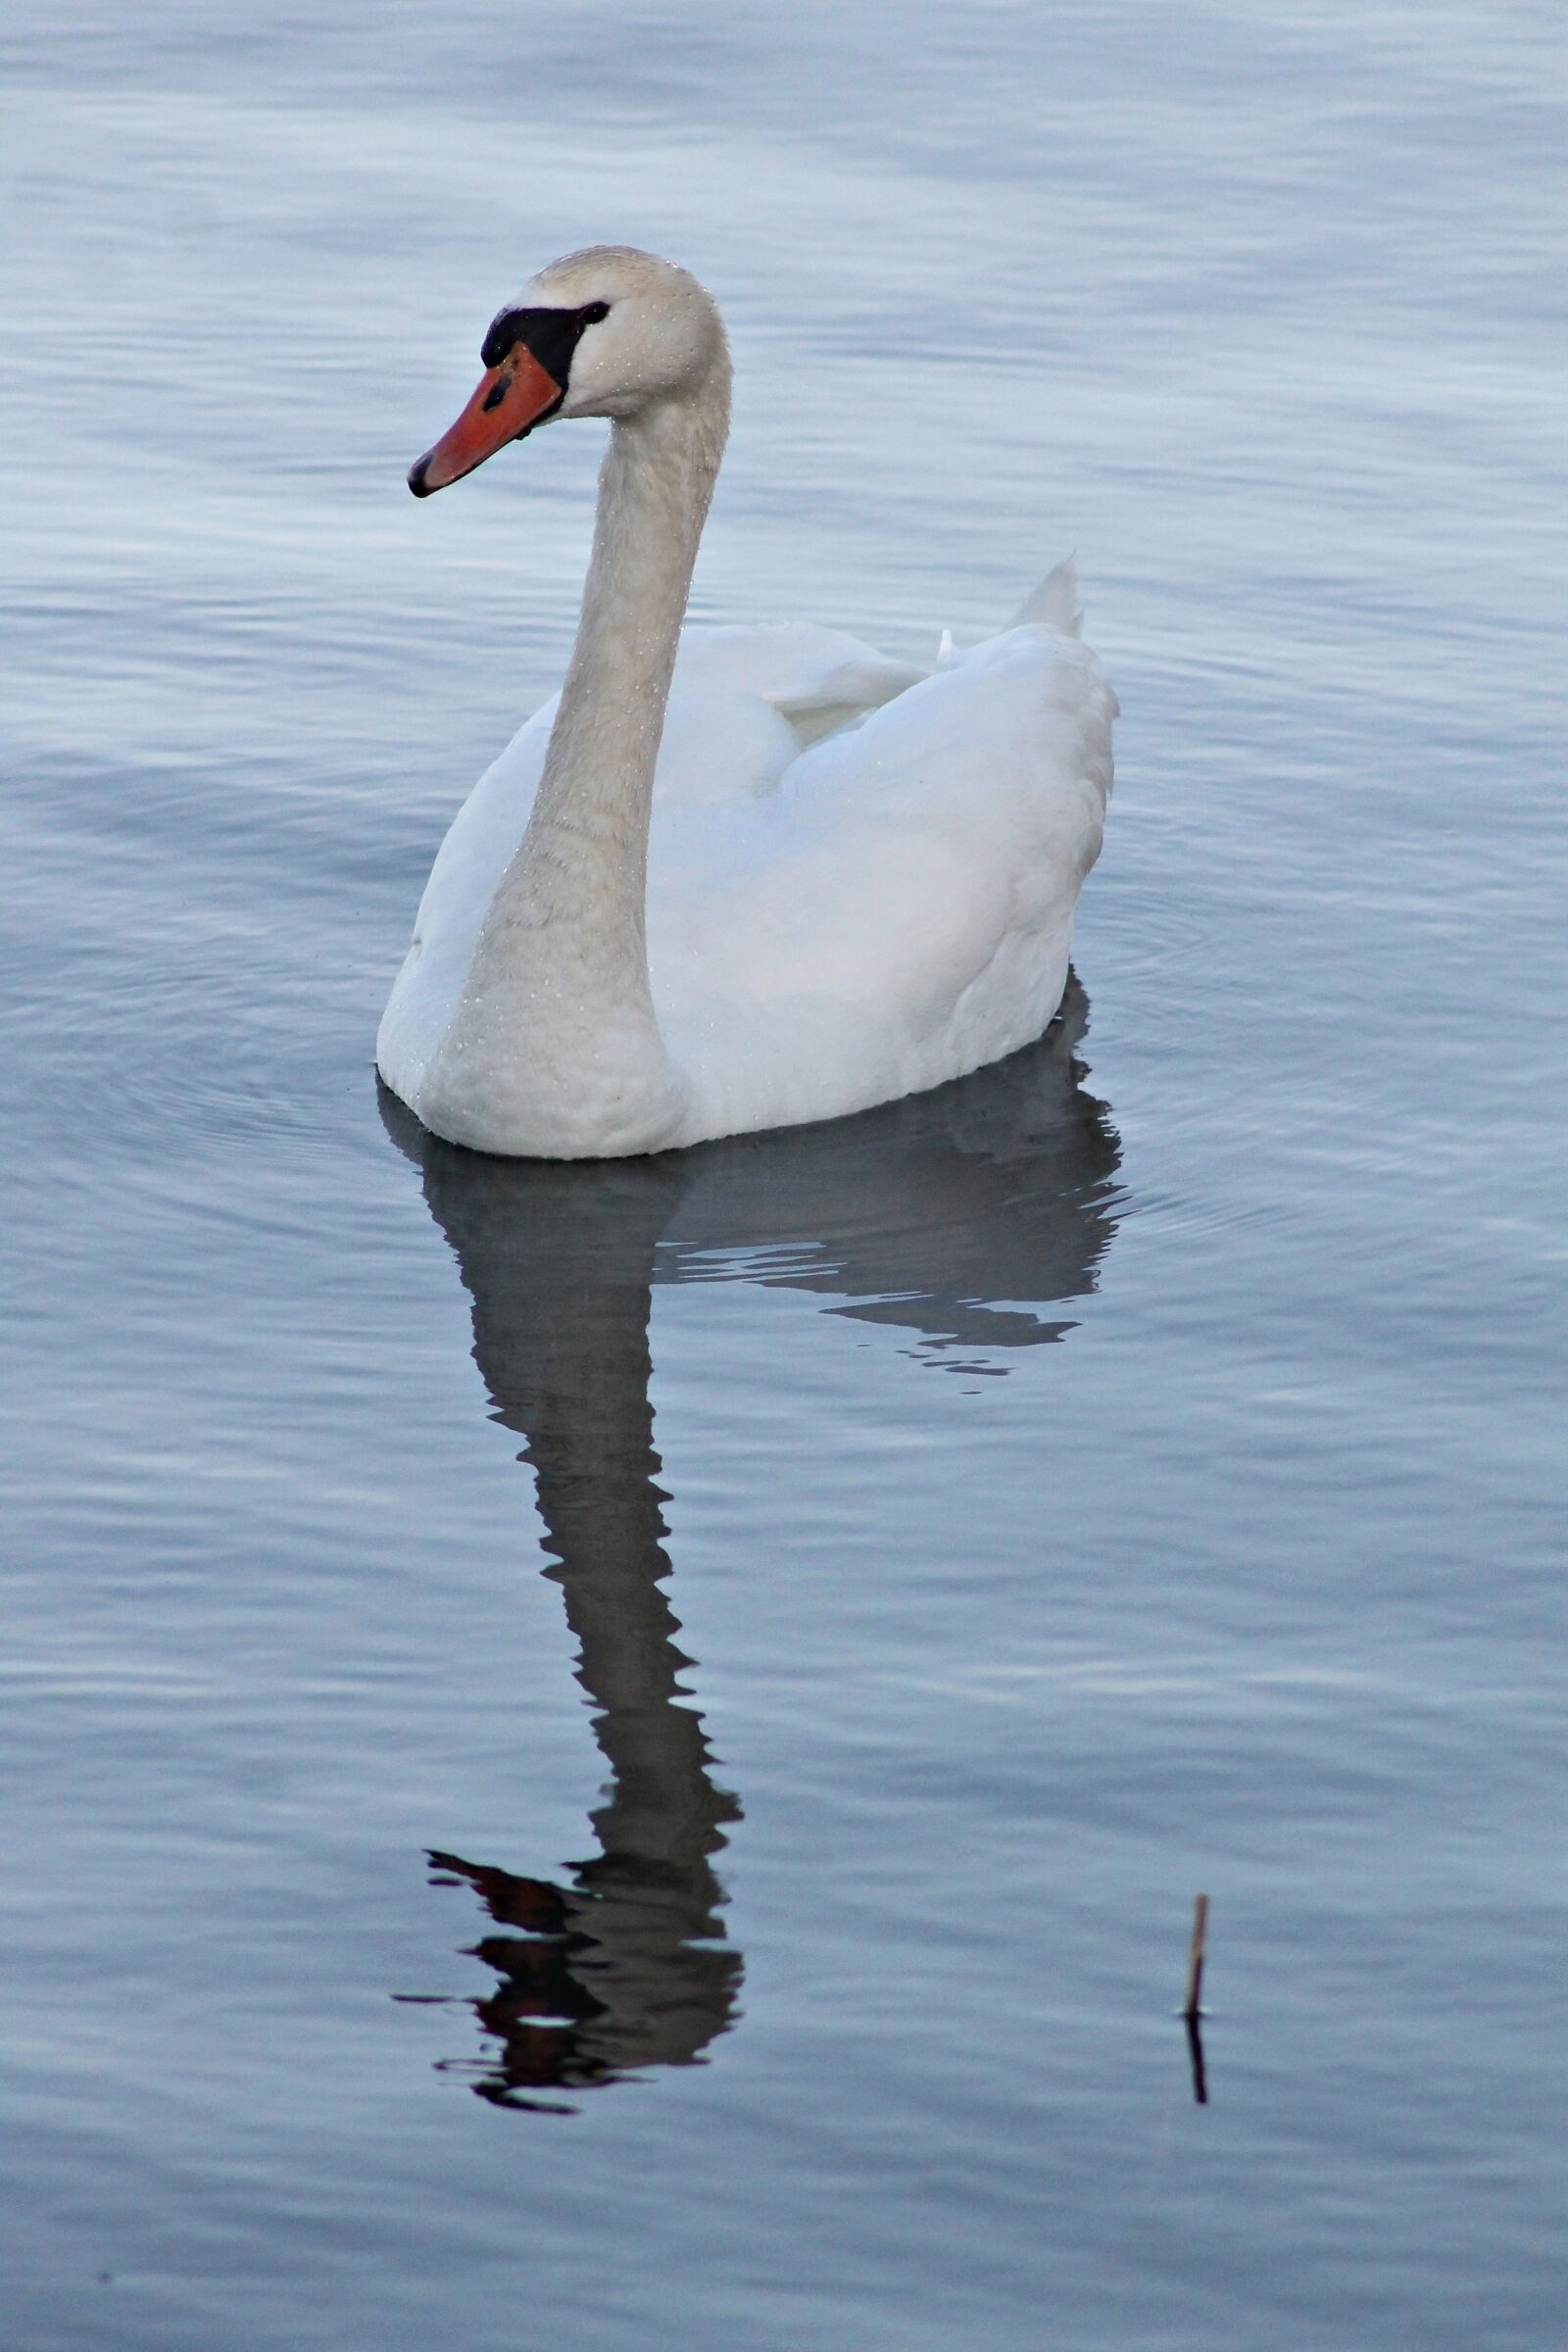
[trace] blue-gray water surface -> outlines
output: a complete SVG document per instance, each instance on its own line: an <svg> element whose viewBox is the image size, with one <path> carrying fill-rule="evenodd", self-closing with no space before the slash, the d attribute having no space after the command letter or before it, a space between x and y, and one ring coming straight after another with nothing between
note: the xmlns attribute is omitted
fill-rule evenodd
<svg viewBox="0 0 1568 2352"><path fill-rule="evenodd" d="M1531 2347L1559 2342L1568 2186L1559 1108L1563 1053L1564 21L1557 0L973 0L276 6L102 0L5 25L4 963L8 1489L2 2340L18 2352L691 2348L691 2352ZM1065 1018L1014 1062L864 1119L619 1168L526 1169L437 1148L375 1088L371 1040L434 845L472 777L561 673L586 556L599 427L552 430L424 509L401 477L471 387L483 324L533 266L595 238L646 242L695 267L725 305L739 365L738 423L694 591L703 618L820 617L912 657L985 633L1069 549L1123 712L1107 851L1084 897ZM1192 1902L1212 1895L1201 2104L1179 2010Z"/></svg>

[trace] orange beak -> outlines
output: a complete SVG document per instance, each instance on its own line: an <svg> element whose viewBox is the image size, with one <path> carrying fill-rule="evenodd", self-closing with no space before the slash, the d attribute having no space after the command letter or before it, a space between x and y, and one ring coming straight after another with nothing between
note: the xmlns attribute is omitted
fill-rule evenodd
<svg viewBox="0 0 1568 2352"><path fill-rule="evenodd" d="M412 467L407 480L413 494L422 499L474 469L503 445L525 434L562 401L564 389L519 341L497 367L487 370L462 414L445 434Z"/></svg>

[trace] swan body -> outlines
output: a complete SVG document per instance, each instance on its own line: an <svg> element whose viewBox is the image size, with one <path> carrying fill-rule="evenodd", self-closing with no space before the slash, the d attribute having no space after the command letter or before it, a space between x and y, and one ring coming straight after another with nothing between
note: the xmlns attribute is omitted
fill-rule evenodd
<svg viewBox="0 0 1568 2352"><path fill-rule="evenodd" d="M1006 631L927 673L821 626L681 628L690 573L727 421L729 364L715 306L685 272L628 249L598 249L551 267L486 337L490 370L458 425L410 475L416 490L435 489L490 453L478 443L538 401L552 414L612 416L582 623L563 693L529 719L468 796L438 853L377 1040L381 1075L424 1124L446 1140L502 1154L561 1158L629 1155L847 1113L961 1076L1036 1038L1056 1011L1066 980L1073 906L1102 842L1115 701L1078 633L1072 567L1059 566Z"/></svg>

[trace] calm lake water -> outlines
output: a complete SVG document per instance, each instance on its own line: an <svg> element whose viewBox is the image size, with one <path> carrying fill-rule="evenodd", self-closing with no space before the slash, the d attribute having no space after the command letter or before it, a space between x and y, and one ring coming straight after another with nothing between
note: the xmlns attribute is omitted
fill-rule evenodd
<svg viewBox="0 0 1568 2352"><path fill-rule="evenodd" d="M1562 1367L1564 220L1563 14L1556 0L1092 0L1071 10L995 4L255 7L95 0L59 26L13 11L6 27L4 732L7 1549L5 2343L20 2352L694 2350L1532 2348L1558 2341L1568 2231ZM1068 549L1124 712L1107 851L1084 897L1068 1018L1013 1063L864 1120L606 1170L514 1168L434 1147L375 1088L371 1040L437 838L473 776L562 670L587 549L598 429L554 431L422 510L402 473L470 389L483 325L537 263L598 237L651 243L695 267L727 307L740 375L736 433L695 590L703 617L821 617L911 656L983 633ZM1203 2105L1176 2012L1197 1891L1213 1896Z"/></svg>

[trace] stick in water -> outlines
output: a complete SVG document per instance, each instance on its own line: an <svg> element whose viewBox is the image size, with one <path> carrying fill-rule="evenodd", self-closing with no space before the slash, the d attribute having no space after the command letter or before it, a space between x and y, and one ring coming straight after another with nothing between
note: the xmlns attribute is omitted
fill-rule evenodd
<svg viewBox="0 0 1568 2352"><path fill-rule="evenodd" d="M1200 2014L1200 2002L1206 1944L1206 1929L1209 1899L1207 1893L1200 1893L1196 1898L1194 1922L1188 1965L1186 1998L1183 2014L1190 2023L1196 2021Z"/></svg>

